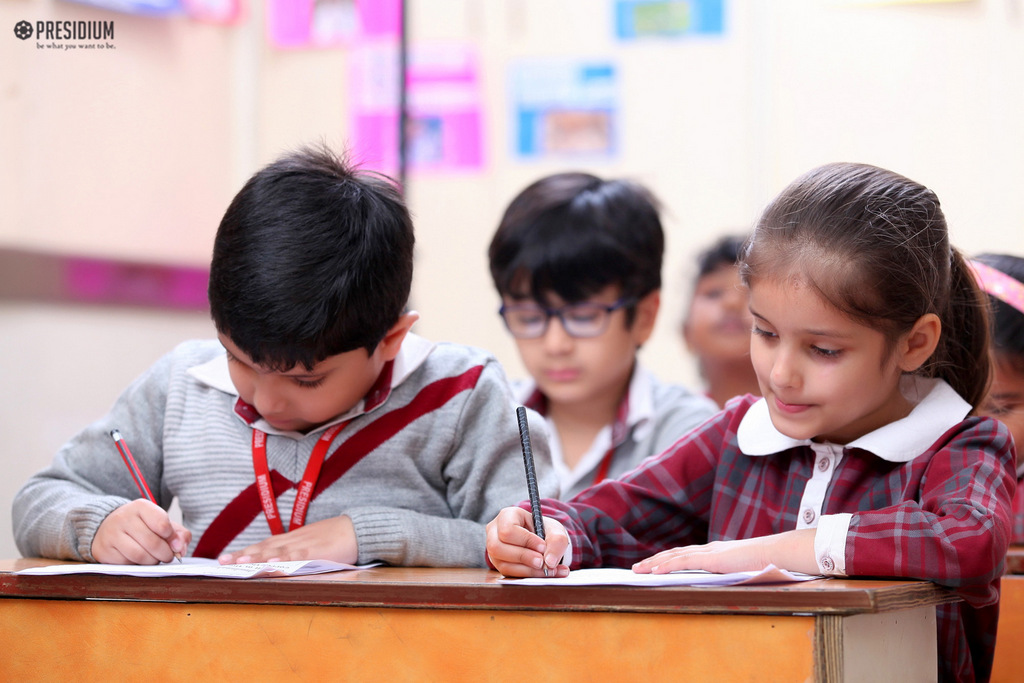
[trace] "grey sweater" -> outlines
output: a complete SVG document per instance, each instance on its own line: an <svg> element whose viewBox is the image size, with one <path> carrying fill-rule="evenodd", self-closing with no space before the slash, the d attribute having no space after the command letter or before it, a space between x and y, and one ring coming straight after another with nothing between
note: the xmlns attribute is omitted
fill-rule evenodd
<svg viewBox="0 0 1024 683"><path fill-rule="evenodd" d="M307 524L343 514L351 517L359 545L358 563L377 561L406 566L484 566L485 525L501 507L517 504L528 496L514 403L503 371L493 356L474 348L450 344L433 345L409 334L394 365L390 393L367 411L363 401L342 418L353 418L332 444L308 509ZM185 342L150 368L120 396L109 413L63 445L51 466L31 478L14 498L13 517L15 539L23 555L92 561L91 544L99 524L115 509L139 495L108 433L120 429L159 504L165 508L177 497L184 525L194 534L189 553L215 558L220 552L238 550L271 536L255 487L251 447L252 427L233 410L238 397L227 378L223 349L217 341ZM284 482L276 486L281 517L288 523L298 483L315 443L330 423L307 434L277 431L259 419L254 425L267 433L267 458L271 473ZM558 490L543 428L532 434L541 496L557 496ZM339 464L366 453L345 472ZM542 418L531 412L530 423L541 424Z"/></svg>

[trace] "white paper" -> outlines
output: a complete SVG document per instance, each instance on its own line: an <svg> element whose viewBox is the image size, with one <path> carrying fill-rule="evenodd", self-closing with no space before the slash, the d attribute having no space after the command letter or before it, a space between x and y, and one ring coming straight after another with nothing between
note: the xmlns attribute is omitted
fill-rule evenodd
<svg viewBox="0 0 1024 683"><path fill-rule="evenodd" d="M666 574L637 574L630 569L608 568L580 569L571 571L566 578L524 578L516 579L504 578L499 581L511 585L543 585L576 586L611 585L642 586L725 586L796 582L824 578L817 575L811 575L779 569L772 564L764 569L723 574L709 572L702 570L683 570Z"/></svg>
<svg viewBox="0 0 1024 683"><path fill-rule="evenodd" d="M380 564L353 565L324 560L272 562L222 565L213 559L195 558L184 558L182 562L172 562L155 565L75 564L62 564L24 569L14 573L28 575L100 574L143 577L179 577L183 576L231 578L238 579L296 576L373 567Z"/></svg>

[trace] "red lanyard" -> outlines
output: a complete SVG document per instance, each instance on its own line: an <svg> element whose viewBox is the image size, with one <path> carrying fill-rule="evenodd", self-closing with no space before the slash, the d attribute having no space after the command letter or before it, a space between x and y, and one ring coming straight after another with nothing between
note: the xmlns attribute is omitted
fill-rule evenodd
<svg viewBox="0 0 1024 683"><path fill-rule="evenodd" d="M298 489L292 512L289 530L295 530L304 525L310 499L328 450L333 441L347 423L346 421L333 426L325 431L316 444L308 462ZM276 498L271 484L266 452L266 433L254 428L252 442L253 461L260 501L272 533L275 535L285 533L279 513Z"/></svg>

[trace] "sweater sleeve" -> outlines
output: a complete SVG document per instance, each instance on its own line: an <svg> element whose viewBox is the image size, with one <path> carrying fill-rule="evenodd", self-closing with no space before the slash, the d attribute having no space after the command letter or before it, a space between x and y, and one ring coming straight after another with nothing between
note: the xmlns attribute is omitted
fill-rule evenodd
<svg viewBox="0 0 1024 683"><path fill-rule="evenodd" d="M526 479L513 398L503 371L497 361L492 358L485 362L479 379L460 407L458 417L446 425L448 446L442 466L450 517L443 517L391 506L364 506L346 511L355 527L359 548L359 562L382 561L395 565L412 566L485 566L485 525L504 507L518 503L527 496ZM546 432L542 418L531 411L529 415L532 443L539 488L543 496L558 496L558 482L551 463Z"/></svg>
<svg viewBox="0 0 1024 683"><path fill-rule="evenodd" d="M106 415L77 434L59 450L50 466L30 478L15 496L12 509L13 529L16 543L23 556L88 561L94 561L90 548L96 531L107 516L118 507L139 497L139 493L109 434L115 428L121 431L142 473L159 504L166 509L172 501L162 485L163 438L164 410L171 376L176 365L184 361L180 353L172 352L157 362L122 393Z"/></svg>
<svg viewBox="0 0 1024 683"><path fill-rule="evenodd" d="M970 418L944 436L936 446L923 481L919 498L876 510L856 512L852 516L846 542L846 570L849 575L897 576L927 579L954 589L970 604L977 607L998 601L998 578L1002 573L1011 532L1011 503L1015 488L1014 455L1011 438L1005 426L991 419Z"/></svg>

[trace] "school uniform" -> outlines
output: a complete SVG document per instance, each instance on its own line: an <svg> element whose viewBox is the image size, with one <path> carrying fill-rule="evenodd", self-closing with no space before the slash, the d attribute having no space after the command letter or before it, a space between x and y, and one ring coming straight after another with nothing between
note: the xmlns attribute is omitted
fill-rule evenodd
<svg viewBox="0 0 1024 683"><path fill-rule="evenodd" d="M98 526L112 510L140 496L108 433L116 427L128 443L158 503L166 508L177 498L184 526L194 534L189 553L206 558L242 549L272 535L255 474L254 433L265 433L266 464L283 526L287 529L299 482L319 440L332 426L344 424L328 450L308 503L305 524L345 514L351 518L358 543L358 561L413 566L484 566L485 526L501 508L524 499L526 488L514 402L504 372L494 357L480 350L453 344L433 344L411 333L365 398L344 415L307 433L277 431L240 399L230 379L225 351L217 341L186 342L160 360L122 394L109 413L63 446L49 468L31 478L14 499L14 537L23 555L93 561L91 545ZM548 497L559 495L543 433L532 440L539 485Z"/></svg>
<svg viewBox="0 0 1024 683"><path fill-rule="evenodd" d="M731 400L723 412L683 438L667 452L619 480L605 481L567 502L544 501L544 513L562 521L571 536L571 567L629 566L660 551L685 545L764 536L801 528L815 528L815 555L820 573L827 576L876 576L924 578L953 589L964 601L937 607L938 665L941 680L986 680L991 669L998 615L999 585L1011 532L1010 508L1015 485L1012 440L1005 425L989 418L967 417L972 408L944 381L908 378L902 388L915 406L911 414L844 445L790 439L772 426L765 400L749 396Z"/></svg>
<svg viewBox="0 0 1024 683"><path fill-rule="evenodd" d="M685 434L718 411L717 405L705 396L695 394L681 386L663 383L638 364L632 373L627 391L619 405L614 422L602 428L575 468L571 469L565 461L555 425L547 416L547 400L532 379L512 383L514 392L521 403L545 416L553 464L559 480L563 498L569 498L597 482L619 476L639 465L646 457L660 453Z"/></svg>

